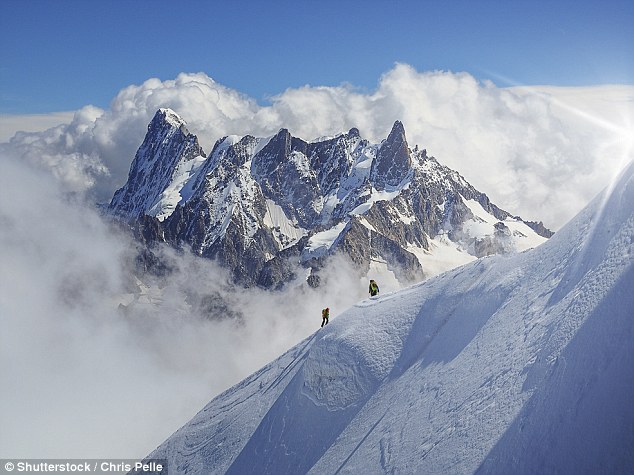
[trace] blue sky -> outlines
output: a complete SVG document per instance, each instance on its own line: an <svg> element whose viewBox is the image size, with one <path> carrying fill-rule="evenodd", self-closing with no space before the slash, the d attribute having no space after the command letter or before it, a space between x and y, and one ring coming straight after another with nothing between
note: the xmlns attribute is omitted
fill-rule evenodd
<svg viewBox="0 0 634 475"><path fill-rule="evenodd" d="M217 81L262 102L290 87L351 84L363 90L374 90L382 74L391 69L396 62L408 63L419 71L436 70L467 71L480 80L491 79L498 85L519 84L581 85L634 83L634 1L541 1L509 1L309 0L281 1L248 0L220 1L108 0L3 0L0 4L0 114L26 114L79 109L88 103L105 108L118 91L131 84L139 84L149 78L172 79L180 72L204 72Z"/></svg>

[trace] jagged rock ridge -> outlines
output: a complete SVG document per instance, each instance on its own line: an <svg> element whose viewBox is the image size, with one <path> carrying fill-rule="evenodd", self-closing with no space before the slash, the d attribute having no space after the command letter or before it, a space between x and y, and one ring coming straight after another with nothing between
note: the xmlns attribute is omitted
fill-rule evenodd
<svg viewBox="0 0 634 475"><path fill-rule="evenodd" d="M391 271L403 283L419 280L454 266L433 261L436 254L449 251L465 261L479 256L528 248L543 242L551 234L539 223L525 222L492 204L486 195L478 191L456 172L440 164L423 149L409 147L403 124L397 120L386 140L377 145L363 139L356 128L333 138L309 142L293 136L285 128L269 138L227 136L218 140L207 158L199 145L197 137L188 132L182 119L170 109L159 109L148 128L148 132L132 163L127 184L116 192L109 207L113 213L133 223L146 241L164 241L177 246L186 245L199 255L216 259L232 271L236 281L246 286L279 287L297 276L298 269L305 268L309 283L319 283L319 271L331 255L341 251L356 264L363 275L380 268Z"/></svg>

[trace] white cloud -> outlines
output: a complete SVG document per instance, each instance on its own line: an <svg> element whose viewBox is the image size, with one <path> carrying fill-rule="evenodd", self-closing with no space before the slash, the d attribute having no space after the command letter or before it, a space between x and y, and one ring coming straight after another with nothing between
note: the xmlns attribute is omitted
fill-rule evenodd
<svg viewBox="0 0 634 475"><path fill-rule="evenodd" d="M104 162L101 151L96 145L92 132L96 122L104 113L101 109L90 106L86 106L73 114L72 121L68 124L62 124L40 132L19 132L4 146L0 150L7 154L18 156L26 162L51 172L63 185L68 191L77 192L83 192L94 187L99 187L100 180L106 180L110 175L110 171Z"/></svg>
<svg viewBox="0 0 634 475"><path fill-rule="evenodd" d="M559 228L600 191L631 156L634 86L605 86L590 88L500 88L491 83L483 84L467 73L419 72L407 65L399 64L382 76L375 91L363 93L351 86L329 87L304 87L287 90L271 99L271 105L260 106L252 99L214 81L203 73L179 75L175 80L163 81L154 79L124 89L113 99L110 109L103 111L89 106L79 111L70 124L43 132L16 135L9 146L24 158L48 168L72 190L91 190L100 201L108 201L115 189L124 183L134 154L143 139L147 125L158 107L171 107L183 116L208 152L218 138L228 134L270 136L282 127L305 139L344 132L353 127L359 128L363 136L375 142L385 138L395 120L403 121L410 144L424 147L441 162L457 170L501 207L529 219L538 219L555 229Z"/></svg>
<svg viewBox="0 0 634 475"><path fill-rule="evenodd" d="M4 381L0 400L0 457L57 458L143 457L187 420L212 397L248 375L320 327L322 306L330 306L335 316L363 296L364 286L350 280L350 273L341 262L319 291L294 286L283 294L254 290L233 292L224 275L213 262L163 249L161 254L174 269L168 276L145 281L148 286L137 302L130 305L135 284L131 271L135 254L132 240L104 223L94 209L61 190L52 176L17 159L4 156L0 184L4 198L0 203L0 313L3 317L0 338L0 373ZM232 312L240 312L245 319L211 320L203 298L216 292L227 302ZM213 316L223 318L224 310L217 310Z"/></svg>
<svg viewBox="0 0 634 475"><path fill-rule="evenodd" d="M69 123L73 119L74 112L54 112L56 113L42 114L6 115L0 115L0 143L7 141L20 131L27 132L40 132L56 126Z"/></svg>

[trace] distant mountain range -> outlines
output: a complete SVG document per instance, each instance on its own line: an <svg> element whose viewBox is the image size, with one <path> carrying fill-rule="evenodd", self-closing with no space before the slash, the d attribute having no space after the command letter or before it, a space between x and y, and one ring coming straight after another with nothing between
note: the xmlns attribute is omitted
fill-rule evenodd
<svg viewBox="0 0 634 475"><path fill-rule="evenodd" d="M180 115L169 109L159 109L149 125L147 134L132 163L126 184L115 193L109 206L110 212L132 225L140 238L149 243L158 241L191 248L197 255L215 259L231 271L236 282L243 285L277 289L297 277L304 278L313 286L319 286L321 269L333 254L344 254L357 266L361 275L390 271L403 284L421 280L482 256L526 249L540 244L553 234L540 223L528 222L494 205L485 194L477 190L456 172L442 165L424 149L408 146L403 124L397 121L386 139L377 145L365 140L355 128L335 137L308 141L292 136L286 128L268 138L228 136L218 139L208 157Z"/></svg>

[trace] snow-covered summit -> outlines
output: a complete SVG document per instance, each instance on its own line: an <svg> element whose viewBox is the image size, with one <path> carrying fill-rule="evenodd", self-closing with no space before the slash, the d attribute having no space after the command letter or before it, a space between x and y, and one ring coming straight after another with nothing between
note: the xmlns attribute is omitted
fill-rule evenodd
<svg viewBox="0 0 634 475"><path fill-rule="evenodd" d="M634 405L630 404L634 388L634 313L634 162L611 190L601 195L548 242L529 252L484 258L401 291L362 301L289 351L215 399L148 457L168 459L170 473L431 473L632 473L634 469Z"/></svg>
<svg viewBox="0 0 634 475"><path fill-rule="evenodd" d="M181 200L180 191L195 174L205 157L196 137L187 130L184 121L171 109L159 109L148 126L148 131L144 140L137 152L131 166L127 183L116 192L110 204L110 209L117 215L134 219L146 215L154 216L161 220L170 215L174 208Z"/></svg>
<svg viewBox="0 0 634 475"><path fill-rule="evenodd" d="M169 124L173 127L180 127L186 124L185 120L179 116L176 112L169 108L160 108L157 112L162 118L165 122Z"/></svg>
<svg viewBox="0 0 634 475"><path fill-rule="evenodd" d="M484 193L478 191L456 172L444 166L417 146L411 149L406 138L404 125L397 120L386 139L376 145L364 139L356 128L332 138L309 142L294 136L285 128L268 138L230 136L219 139L207 158L199 146L197 138L188 132L181 118L170 109L159 109L148 128L148 133L132 164L128 181L113 197L109 208L116 214L143 228L139 234L148 239L163 240L176 245L185 243L201 256L216 258L233 272L236 281L248 286L278 287L305 272L313 286L318 284L320 271L334 253L344 252L362 274L380 272L401 283L418 281L480 256L518 251L540 244L550 235L546 230L515 217L492 204Z"/></svg>

